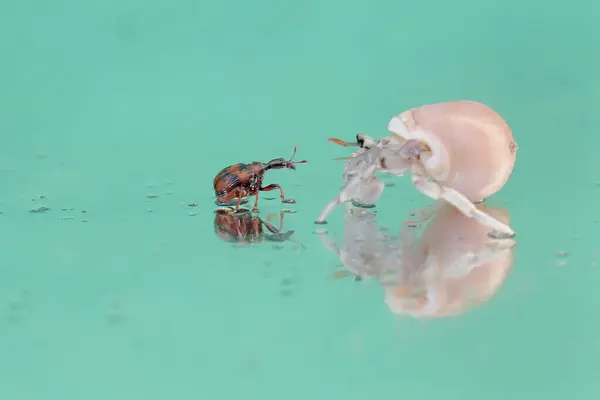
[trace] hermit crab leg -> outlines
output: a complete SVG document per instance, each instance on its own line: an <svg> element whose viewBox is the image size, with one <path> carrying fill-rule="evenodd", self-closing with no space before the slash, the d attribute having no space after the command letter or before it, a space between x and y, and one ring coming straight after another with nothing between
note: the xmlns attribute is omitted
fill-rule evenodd
<svg viewBox="0 0 600 400"><path fill-rule="evenodd" d="M473 218L479 222L491 228L500 234L500 237L505 237L510 238L515 236L516 234L509 226L499 221L491 216L476 208L474 204L465 196L454 189L440 185L433 181L427 181L426 176L422 174L419 168L414 168L412 172L412 181L416 188L424 194L435 200L442 199L453 205L466 216Z"/></svg>
<svg viewBox="0 0 600 400"><path fill-rule="evenodd" d="M382 141L375 141L365 135L360 135L358 140L368 144L374 143L375 147L362 147L352 154L345 166L344 177L345 184L338 196L327 204L314 223L324 224L328 215L340 204L353 200L357 201L363 204L373 204L381 195L385 186L382 181L374 176L375 172L386 172L400 175L410 168L411 162L398 153L403 150L404 144L399 147L384 145ZM384 158L388 160L385 167L381 164Z"/></svg>
<svg viewBox="0 0 600 400"><path fill-rule="evenodd" d="M383 182L377 178L373 176L376 166L372 165L365 170L356 175L350 177L337 196L327 204L315 222L318 224L325 224L327 216L338 206L343 203L353 200L366 204L373 204L379 198L383 191L385 186Z"/></svg>
<svg viewBox="0 0 600 400"><path fill-rule="evenodd" d="M498 240L498 243L489 243L482 249L473 253L469 252L466 252L453 262L444 266L445 274L448 277L453 277L457 278L468 274L473 270L479 267L486 266L503 256L515 246L517 242L513 238Z"/></svg>
<svg viewBox="0 0 600 400"><path fill-rule="evenodd" d="M322 243L327 249L335 254L339 257L341 253L341 250L337 243L333 241L329 238L325 232L316 232L319 237Z"/></svg>
<svg viewBox="0 0 600 400"><path fill-rule="evenodd" d="M328 203L322 211L318 218L316 219L315 223L320 224L325 224L327 216L336 208L341 204L351 200L349 193L358 186L360 185L360 178L354 178L349 181L341 190L337 196Z"/></svg>

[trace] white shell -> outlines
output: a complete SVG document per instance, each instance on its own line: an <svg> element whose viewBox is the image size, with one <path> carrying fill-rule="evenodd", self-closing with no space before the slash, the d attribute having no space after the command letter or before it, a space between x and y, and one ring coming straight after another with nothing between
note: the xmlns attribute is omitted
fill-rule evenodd
<svg viewBox="0 0 600 400"><path fill-rule="evenodd" d="M474 203L494 194L504 186L512 172L515 164L517 147L510 128L501 116L488 106L478 102L464 100L426 105L406 111L395 117L388 123L388 128L400 141L414 139L422 140L431 148L430 157L423 156L421 162L428 174L439 183L459 191Z"/></svg>

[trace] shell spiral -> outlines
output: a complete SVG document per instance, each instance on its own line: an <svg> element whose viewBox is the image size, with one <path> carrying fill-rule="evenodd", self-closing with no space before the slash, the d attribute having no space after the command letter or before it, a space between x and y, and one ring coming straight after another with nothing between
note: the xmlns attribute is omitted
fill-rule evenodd
<svg viewBox="0 0 600 400"><path fill-rule="evenodd" d="M457 190L474 202L487 198L500 190L508 180L513 170L516 159L517 146L509 126L501 116L487 105L475 101L463 100L426 105L408 110L391 119L387 129L403 140L418 139L426 143L431 149L431 154L422 158L422 165L430 176L441 184Z"/></svg>

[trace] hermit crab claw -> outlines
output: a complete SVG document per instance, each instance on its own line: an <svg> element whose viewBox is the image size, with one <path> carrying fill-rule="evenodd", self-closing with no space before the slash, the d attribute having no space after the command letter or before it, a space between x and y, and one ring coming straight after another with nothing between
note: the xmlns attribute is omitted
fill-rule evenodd
<svg viewBox="0 0 600 400"><path fill-rule="evenodd" d="M372 205L380 198L385 186L381 180L374 176L376 171L399 176L407 172L418 157L423 148L420 141L410 140L401 142L385 139L377 141L365 135L357 134L357 140L361 147L349 157L345 167L343 177L345 184L336 198L330 201L325 207L315 222L319 224L324 224L328 215L341 203L352 201L363 206Z"/></svg>
<svg viewBox="0 0 600 400"><path fill-rule="evenodd" d="M325 224L327 217L335 208L341 204L349 201L353 201L358 204L363 205L372 205L379 199L384 189L384 185L382 181L376 177L372 177L367 181L363 181L358 177L354 177L344 186L336 197L327 204L315 222L318 224Z"/></svg>
<svg viewBox="0 0 600 400"><path fill-rule="evenodd" d="M380 148L374 148L369 150L361 149L354 154L346 164L343 176L344 185L338 195L327 204L315 222L318 224L325 224L327 216L339 205L349 201L353 201L361 205L372 205L378 200L384 189L384 183L374 175L379 166L378 160Z"/></svg>

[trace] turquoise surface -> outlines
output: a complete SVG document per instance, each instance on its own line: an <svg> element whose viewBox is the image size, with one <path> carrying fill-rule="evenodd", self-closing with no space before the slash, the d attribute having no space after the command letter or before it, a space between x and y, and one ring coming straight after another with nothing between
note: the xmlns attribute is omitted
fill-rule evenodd
<svg viewBox="0 0 600 400"><path fill-rule="evenodd" d="M600 338L598 278L600 174L598 123L600 8L597 2L576 0L567 3L506 1L233 1L1 1L0 9L0 399L15 400L128 399L346 399L402 398L423 399L596 399L600 397ZM358 131L382 138L391 116L423 104L469 98L489 104L507 120L519 145L517 164L508 184L487 203L505 209L518 236L513 259L477 281L490 292L455 316L425 319L392 313L379 280L343 277L340 258L324 246L312 221L340 188L343 162L331 160L349 152L326 141L329 136L351 140ZM225 165L290 156L298 143L298 158L310 161L294 170L269 171L264 183L279 183L298 204L282 206L275 191L261 196L261 217L289 208L297 212L285 215L284 230L295 230L292 240L235 247L216 235L212 178ZM406 178L392 179L376 209L378 230L399 231L409 212L432 205ZM331 215L327 236L344 244L343 207Z"/></svg>

